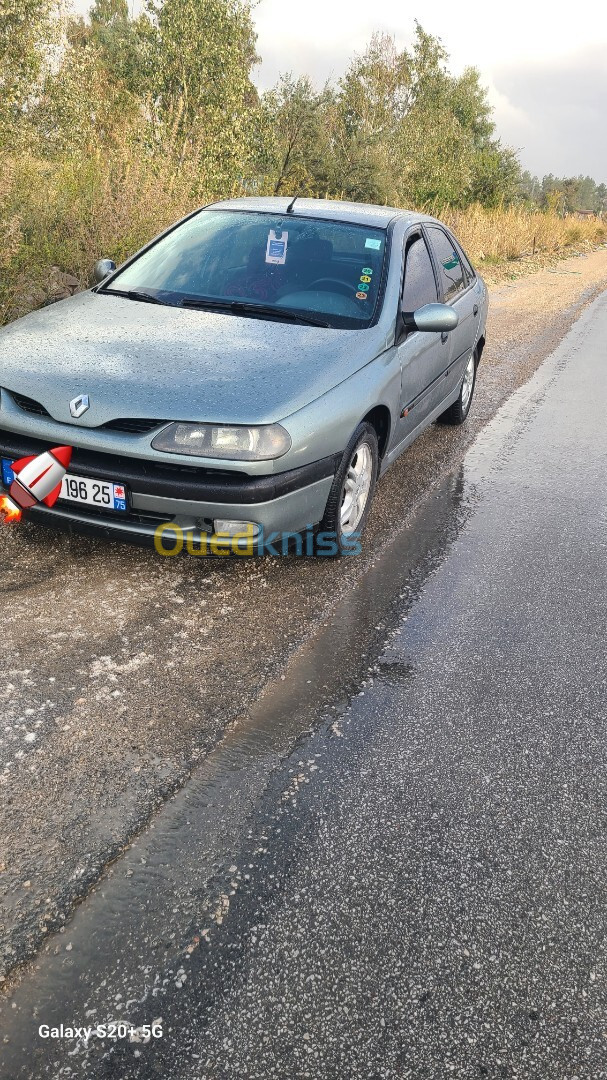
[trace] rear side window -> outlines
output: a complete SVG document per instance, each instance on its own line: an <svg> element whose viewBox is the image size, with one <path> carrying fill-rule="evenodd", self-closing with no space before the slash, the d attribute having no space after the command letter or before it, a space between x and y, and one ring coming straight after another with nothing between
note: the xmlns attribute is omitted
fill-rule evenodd
<svg viewBox="0 0 607 1080"><path fill-rule="evenodd" d="M430 242L438 264L441 286L443 294L442 299L446 302L455 298L466 286L466 282L460 256L453 243L441 229L429 226L428 231Z"/></svg>
<svg viewBox="0 0 607 1080"><path fill-rule="evenodd" d="M475 272L472 267L469 260L458 241L455 241L455 248L459 255L464 268L464 272L467 277L469 283L475 279Z"/></svg>
<svg viewBox="0 0 607 1080"><path fill-rule="evenodd" d="M411 243L407 251L402 299L402 310L406 312L412 312L429 303L436 303L437 299L436 281L430 256L424 239L420 236Z"/></svg>

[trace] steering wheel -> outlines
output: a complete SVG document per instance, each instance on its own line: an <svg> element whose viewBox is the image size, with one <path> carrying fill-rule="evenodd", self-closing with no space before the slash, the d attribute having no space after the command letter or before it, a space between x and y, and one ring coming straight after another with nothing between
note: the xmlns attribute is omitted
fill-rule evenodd
<svg viewBox="0 0 607 1080"><path fill-rule="evenodd" d="M353 297L352 287L342 280L329 277L317 279L306 286L303 291L312 291L322 286L328 285L333 287L328 291L339 292L351 298Z"/></svg>

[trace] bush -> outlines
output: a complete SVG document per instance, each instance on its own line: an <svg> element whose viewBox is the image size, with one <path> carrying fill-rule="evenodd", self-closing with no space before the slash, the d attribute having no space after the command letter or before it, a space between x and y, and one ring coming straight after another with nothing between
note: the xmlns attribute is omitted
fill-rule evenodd
<svg viewBox="0 0 607 1080"><path fill-rule="evenodd" d="M32 296L32 307L42 300L52 267L74 275L84 288L91 284L94 265L99 257L110 257L119 263L168 225L205 200L200 193L200 177L194 169L175 175L164 162L139 156L127 147L108 158L100 153L54 162L23 154L19 159L0 158L0 225L4 239L0 260L0 320L5 321L24 311L24 297Z"/></svg>
<svg viewBox="0 0 607 1080"><path fill-rule="evenodd" d="M583 238L583 233L578 224L567 228L564 235L566 244L572 244L579 243Z"/></svg>

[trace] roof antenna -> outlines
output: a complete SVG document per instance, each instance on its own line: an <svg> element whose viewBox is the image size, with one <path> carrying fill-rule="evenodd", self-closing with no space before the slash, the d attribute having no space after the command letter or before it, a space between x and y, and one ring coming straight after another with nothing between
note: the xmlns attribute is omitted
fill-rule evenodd
<svg viewBox="0 0 607 1080"><path fill-rule="evenodd" d="M295 195L287 208L286 213L289 214L293 213L294 204L299 197L299 195Z"/></svg>

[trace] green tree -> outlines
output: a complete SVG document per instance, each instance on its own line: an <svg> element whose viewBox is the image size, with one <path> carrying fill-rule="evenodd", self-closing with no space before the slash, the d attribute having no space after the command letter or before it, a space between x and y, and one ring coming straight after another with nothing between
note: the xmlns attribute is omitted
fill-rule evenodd
<svg viewBox="0 0 607 1080"><path fill-rule="evenodd" d="M398 51L392 37L375 34L363 56L355 57L337 88L337 125L333 125L333 173L347 196L368 201L414 204L438 209L446 205L464 205L477 199L489 206L516 198L519 172L515 154L495 140L491 108L477 71L471 67L455 78L447 69L448 56L440 41L417 24L412 49Z"/></svg>
<svg viewBox="0 0 607 1080"><path fill-rule="evenodd" d="M39 93L42 79L52 44L57 40L57 24L56 19L58 0L0 0L0 145L12 144L17 139L29 107Z"/></svg>
<svg viewBox="0 0 607 1080"><path fill-rule="evenodd" d="M354 58L338 86L337 99L337 123L334 140L335 161L333 171L342 194L349 198L381 203L392 203L398 198L399 184L398 140L400 127L409 110L411 85L410 58L406 52L399 53L392 38L384 34L376 34L372 38L368 48L362 56Z"/></svg>
<svg viewBox="0 0 607 1080"><path fill-rule="evenodd" d="M593 177L580 175L576 177L555 177L552 173L543 177L541 184L541 197L540 201L543 208L558 207L560 213L570 213L579 210L592 210L596 212L603 210L607 189L604 184L597 184ZM556 191L559 198L552 197Z"/></svg>
<svg viewBox="0 0 607 1080"><path fill-rule="evenodd" d="M418 23L410 63L412 77L411 102L401 133L401 158L403 165L402 197L419 205L430 206L438 212L443 205L463 206L476 201L491 206L514 200L518 192L519 169L515 153L495 140L491 108L477 68L468 68L458 77L451 76L447 68L448 57L440 41L428 35Z"/></svg>
<svg viewBox="0 0 607 1080"><path fill-rule="evenodd" d="M470 135L475 147L481 150L491 145L495 129L492 117L492 108L487 98L487 92L480 82L480 73L475 67L467 67L461 76L449 80L445 100L448 107L458 121L462 129Z"/></svg>
<svg viewBox="0 0 607 1080"><path fill-rule="evenodd" d="M512 149L503 147L498 140L490 141L475 153L472 162L471 177L466 194L465 202L478 202L487 207L495 207L516 202L519 197L521 186L521 173L519 160Z"/></svg>
<svg viewBox="0 0 607 1080"><path fill-rule="evenodd" d="M267 185L273 194L298 194L315 195L327 187L331 157L329 121L334 107L334 94L328 86L321 92L315 91L308 76L295 79L291 74L282 75L277 86L263 96L263 105L265 126L270 140L267 156L269 172Z"/></svg>
<svg viewBox="0 0 607 1080"><path fill-rule="evenodd" d="M132 96L144 99L149 90L145 65L145 45L152 29L150 21L145 15L135 19L130 19L128 0L95 0L87 19L82 18L70 19L67 29L68 42L79 49L90 48L96 51L100 62L113 82L122 83Z"/></svg>
<svg viewBox="0 0 607 1080"><path fill-rule="evenodd" d="M157 137L164 149L174 157L179 168L188 158L196 158L209 189L220 193L248 172L258 144L260 108L258 94L251 80L251 69L257 61L250 0L149 0L147 9L154 26L148 44L149 75L153 91L153 112Z"/></svg>
<svg viewBox="0 0 607 1080"><path fill-rule="evenodd" d="M61 62L46 75L38 101L32 113L45 155L61 156L110 149L136 132L141 133L146 116L144 68L144 50L139 31L139 23L130 22L120 0L99 0L91 12L91 22L81 19L67 19L65 26L65 37L61 54ZM111 5L114 9L113 15L108 11Z"/></svg>
<svg viewBox="0 0 607 1080"><path fill-rule="evenodd" d="M542 197L542 190L541 183L537 177L533 175L527 169L521 173L518 196L520 202L529 206L529 207L536 208L540 205Z"/></svg>

